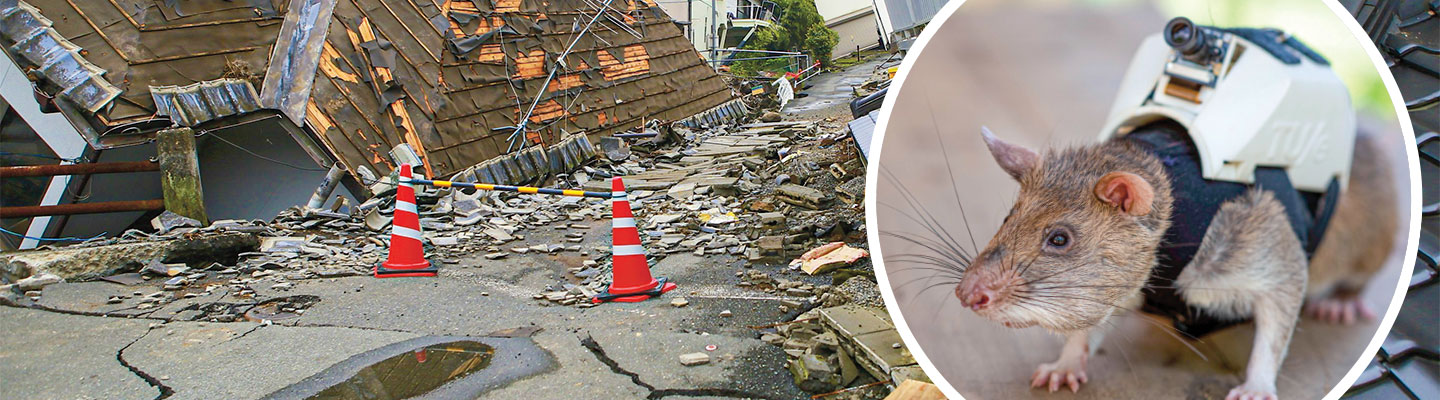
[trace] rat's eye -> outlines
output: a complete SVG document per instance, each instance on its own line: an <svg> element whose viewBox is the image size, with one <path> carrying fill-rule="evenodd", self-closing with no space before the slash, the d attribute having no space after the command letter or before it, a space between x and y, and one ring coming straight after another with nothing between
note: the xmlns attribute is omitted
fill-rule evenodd
<svg viewBox="0 0 1440 400"><path fill-rule="evenodd" d="M1053 231L1047 239L1047 243L1053 247L1062 248L1067 246L1070 241L1069 235L1063 231Z"/></svg>

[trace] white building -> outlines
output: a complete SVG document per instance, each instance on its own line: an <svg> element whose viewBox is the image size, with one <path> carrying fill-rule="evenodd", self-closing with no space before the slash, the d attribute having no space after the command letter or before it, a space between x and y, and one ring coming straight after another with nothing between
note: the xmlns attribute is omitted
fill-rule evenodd
<svg viewBox="0 0 1440 400"><path fill-rule="evenodd" d="M881 20L875 10L874 2L884 2L881 0L823 0L815 2L817 10L827 26L838 34L839 40L832 53L832 59L844 57L859 50L865 50L885 46L887 35L882 35Z"/></svg>
<svg viewBox="0 0 1440 400"><path fill-rule="evenodd" d="M656 0L655 2L679 25L698 51L708 59L715 57L715 49L727 49L740 47L760 29L774 26L775 20L775 3L771 1L757 0ZM718 54L721 58L727 54Z"/></svg>

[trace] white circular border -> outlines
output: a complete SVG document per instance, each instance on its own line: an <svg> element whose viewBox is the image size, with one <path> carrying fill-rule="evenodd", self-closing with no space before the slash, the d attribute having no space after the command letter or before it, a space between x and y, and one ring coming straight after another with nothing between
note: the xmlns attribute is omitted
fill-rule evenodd
<svg viewBox="0 0 1440 400"><path fill-rule="evenodd" d="M1371 359L1364 356L1376 353L1395 322L1408 289L1408 277L1412 276L1414 264L1411 260L1418 250L1422 193L1420 170L1413 126L1394 77L1386 66L1377 48L1354 18L1339 2L1318 0L1326 4L1361 44L1379 75L1395 107L1402 134L1406 140L1405 153L1409 170L1411 194L1410 229L1402 260L1402 270L1392 299L1374 336L1349 371L1324 398L1330 400L1339 399L1357 379ZM876 197L880 175L879 168L888 121L893 112L895 101L885 101L882 105L872 142L875 158L867 167L866 195L866 223L872 232L868 237L872 260L883 298L900 334L922 369L947 397L957 400L965 400L935 367L916 340L901 312L884 266L883 250L880 244ZM910 69L938 31L963 4L966 0L952 0L938 11L918 38L909 55L903 59L892 86L899 92L904 86Z"/></svg>

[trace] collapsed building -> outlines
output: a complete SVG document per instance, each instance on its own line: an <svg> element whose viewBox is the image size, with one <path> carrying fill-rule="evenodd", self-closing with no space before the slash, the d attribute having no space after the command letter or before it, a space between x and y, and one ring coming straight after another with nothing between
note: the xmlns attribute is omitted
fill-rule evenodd
<svg viewBox="0 0 1440 400"><path fill-rule="evenodd" d="M706 119L742 106L720 76L707 66L680 29L654 3L643 0L411 0L400 2L373 0L207 0L180 2L145 0L0 0L0 42L5 48L4 112L50 148L43 163L166 163L166 152L179 152L178 167L139 168L127 174L43 176L8 180L5 208L75 203L118 204L85 210L105 213L27 220L56 210L0 213L9 228L33 236L86 236L142 225L163 208L197 219L264 219L306 199L332 166L338 166L347 192L357 200L372 196L369 186L392 172L398 159L416 163L424 176L445 177L475 167L476 178L495 183L520 183L579 165L600 138L652 124L678 121L709 110ZM175 189L176 176L193 175L193 190ZM18 163L6 152L6 166Z"/></svg>

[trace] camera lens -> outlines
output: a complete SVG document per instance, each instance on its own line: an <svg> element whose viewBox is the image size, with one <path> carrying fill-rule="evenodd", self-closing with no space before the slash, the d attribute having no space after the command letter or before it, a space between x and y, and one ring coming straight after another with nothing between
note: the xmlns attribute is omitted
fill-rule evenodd
<svg viewBox="0 0 1440 400"><path fill-rule="evenodd" d="M1206 33L1204 29L1196 25L1186 17L1176 17L1168 22L1164 30L1164 38L1167 44L1183 55L1189 57L1204 54L1207 43Z"/></svg>

